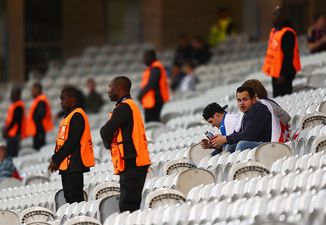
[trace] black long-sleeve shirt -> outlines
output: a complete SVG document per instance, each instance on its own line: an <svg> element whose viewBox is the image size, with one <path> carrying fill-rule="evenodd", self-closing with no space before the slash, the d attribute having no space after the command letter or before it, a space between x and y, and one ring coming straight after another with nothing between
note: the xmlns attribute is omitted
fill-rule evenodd
<svg viewBox="0 0 326 225"><path fill-rule="evenodd" d="M89 168L88 168L83 165L80 153L80 141L82 137L84 130L85 126L85 122L83 116L79 113L75 113L72 117L70 121L68 135L68 137L63 146L52 156L52 160L55 164L59 165L64 159L70 155L71 155L70 163L68 169L64 171L60 171L60 173L84 172L90 171L89 170ZM66 116L72 111L76 108L76 107L72 109L66 114Z"/></svg>
<svg viewBox="0 0 326 225"><path fill-rule="evenodd" d="M100 130L100 134L104 144L107 149L111 149L111 144L119 128L121 129L125 159L131 159L136 157L136 151L132 140L133 120L132 111L129 105L125 103L121 103L123 99L130 98L130 96L126 96L120 99L117 103L117 107L113 110L111 118L106 123Z"/></svg>
<svg viewBox="0 0 326 225"><path fill-rule="evenodd" d="M285 32L282 38L281 49L282 47L283 55L283 61L280 73L280 77L281 76L288 80L293 80L296 72L293 63L293 55L295 44L295 36L293 32L289 31L288 31L286 32Z"/></svg>
<svg viewBox="0 0 326 225"><path fill-rule="evenodd" d="M34 111L33 116L33 120L36 126L36 133L39 134L44 134L45 132L42 122L46 114L46 103L44 101L40 101L37 105Z"/></svg>
<svg viewBox="0 0 326 225"><path fill-rule="evenodd" d="M6 128L6 134L7 134L9 130L15 126L17 123L18 129L17 134L18 136L21 132L21 126L23 115L23 108L20 106L19 106L15 108L12 120Z"/></svg>
<svg viewBox="0 0 326 225"><path fill-rule="evenodd" d="M242 120L241 129L239 132L235 132L230 135L226 136L227 144L234 144L240 141L270 142L271 141L272 121L270 112L266 106L258 102L251 107L249 111L244 114Z"/></svg>
<svg viewBox="0 0 326 225"><path fill-rule="evenodd" d="M138 95L138 99L140 100L148 91L153 90L154 90L155 94L155 102L158 103L163 103L163 100L161 94L159 85L161 73L160 69L157 67L152 67L150 71L150 77L148 82L146 86L141 89Z"/></svg>

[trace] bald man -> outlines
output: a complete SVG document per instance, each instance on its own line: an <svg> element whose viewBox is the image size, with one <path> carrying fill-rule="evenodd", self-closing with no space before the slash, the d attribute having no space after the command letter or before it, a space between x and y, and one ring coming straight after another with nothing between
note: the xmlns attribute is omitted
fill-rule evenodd
<svg viewBox="0 0 326 225"><path fill-rule="evenodd" d="M120 199L119 206L121 212L128 211L132 212L139 209L140 207L142 191L146 177L148 168L150 164L150 160L147 145L147 141L145 133L144 125L141 113L137 105L132 99L130 95L131 83L127 77L121 76L114 78L109 85L108 95L111 101L116 102L116 105L109 119L100 131L101 137L106 148L111 150L112 161L115 175L120 175Z"/></svg>

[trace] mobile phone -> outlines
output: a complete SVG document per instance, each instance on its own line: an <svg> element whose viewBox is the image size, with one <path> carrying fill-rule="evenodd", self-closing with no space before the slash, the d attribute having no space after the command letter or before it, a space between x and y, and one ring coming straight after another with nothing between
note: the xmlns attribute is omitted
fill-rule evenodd
<svg viewBox="0 0 326 225"><path fill-rule="evenodd" d="M211 132L207 131L206 130L205 134L208 139L211 140L213 139L215 135Z"/></svg>

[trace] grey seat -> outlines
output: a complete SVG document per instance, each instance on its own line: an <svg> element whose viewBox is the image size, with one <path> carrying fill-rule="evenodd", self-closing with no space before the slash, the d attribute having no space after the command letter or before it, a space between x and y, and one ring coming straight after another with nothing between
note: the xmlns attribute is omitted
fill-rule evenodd
<svg viewBox="0 0 326 225"><path fill-rule="evenodd" d="M17 214L11 211L5 210L0 210L0 225L19 225L20 223L19 218Z"/></svg>

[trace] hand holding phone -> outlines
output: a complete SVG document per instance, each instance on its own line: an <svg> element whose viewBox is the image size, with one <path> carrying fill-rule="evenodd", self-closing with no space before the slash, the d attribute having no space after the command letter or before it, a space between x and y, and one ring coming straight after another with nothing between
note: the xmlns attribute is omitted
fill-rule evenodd
<svg viewBox="0 0 326 225"><path fill-rule="evenodd" d="M210 140L212 140L215 136L212 132L206 131L205 133L206 137Z"/></svg>

